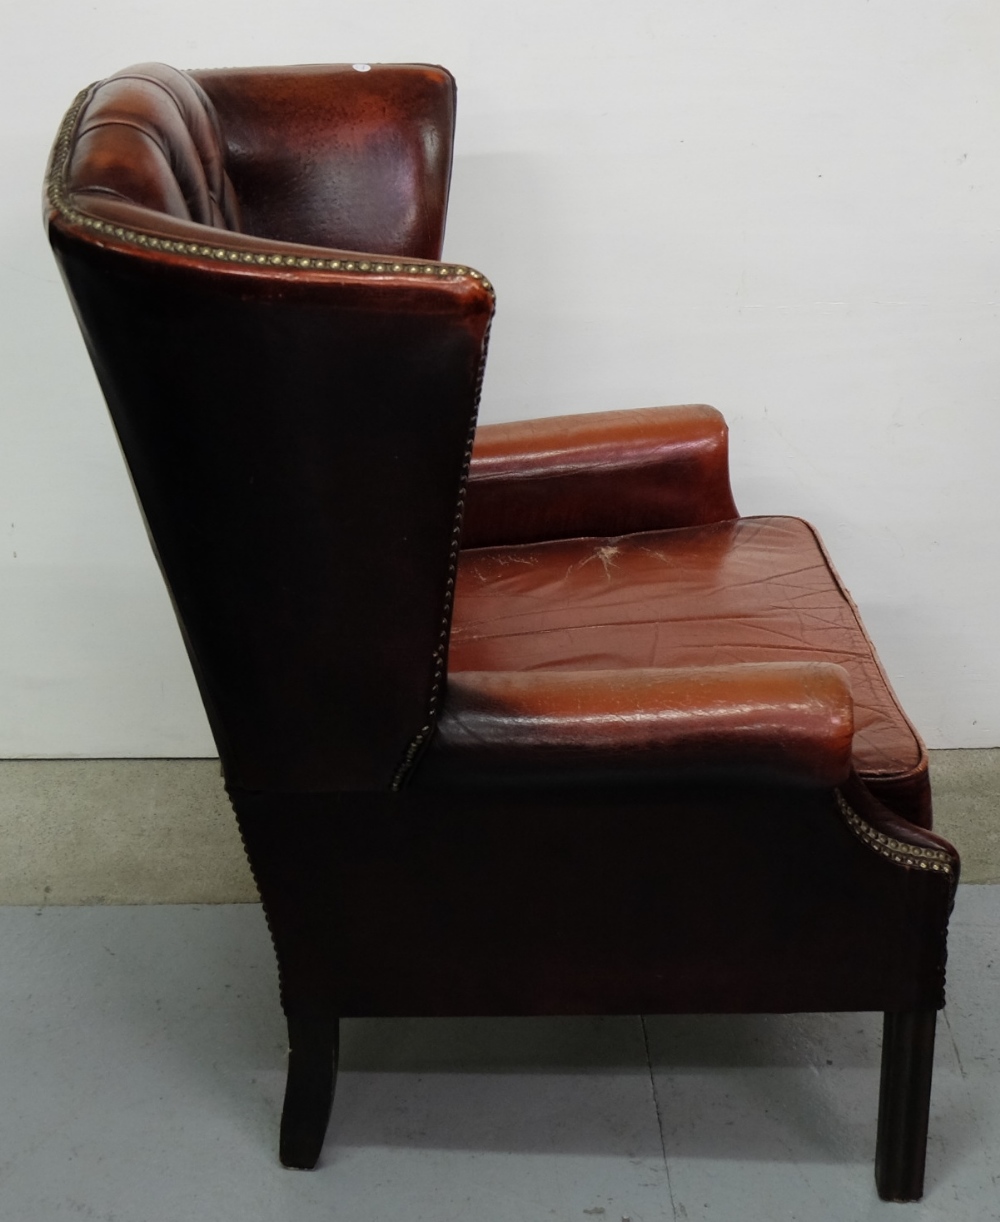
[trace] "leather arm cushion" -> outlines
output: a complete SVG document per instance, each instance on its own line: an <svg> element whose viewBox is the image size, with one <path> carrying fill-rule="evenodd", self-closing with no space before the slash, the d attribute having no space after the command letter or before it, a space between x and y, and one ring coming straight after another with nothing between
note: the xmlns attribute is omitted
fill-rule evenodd
<svg viewBox="0 0 1000 1222"><path fill-rule="evenodd" d="M707 524L738 517L730 488L728 466L728 430L720 412L703 404L575 415L481 426L475 439L462 544L468 548L594 535L614 536L642 531Z"/></svg>
<svg viewBox="0 0 1000 1222"><path fill-rule="evenodd" d="M449 676L447 694L435 737L419 768L415 783L438 786L597 783L605 781L753 780L825 787L841 784L850 775L853 732L853 705L847 672L831 663L764 663L700 668L603 671L461 672Z"/></svg>

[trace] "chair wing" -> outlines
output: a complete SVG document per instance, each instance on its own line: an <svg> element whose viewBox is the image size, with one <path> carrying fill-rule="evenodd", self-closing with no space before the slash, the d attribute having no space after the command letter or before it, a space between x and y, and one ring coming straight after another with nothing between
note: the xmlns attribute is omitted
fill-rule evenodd
<svg viewBox="0 0 1000 1222"><path fill-rule="evenodd" d="M125 454L157 554L171 591L230 783L249 789L392 788L427 737L441 689L466 475L493 299L491 289L475 271L415 257L373 257L246 234L208 223L246 212L211 144L222 128L207 93L184 74L157 65L128 70L86 92L68 118L49 169L49 233ZM322 78L336 103L338 82L347 82L351 109L361 74L347 71L286 75L291 93ZM386 70L392 97L401 78L448 100L447 77L421 68ZM311 114L313 133L325 122L334 148L344 117L334 103ZM251 77L273 97L279 72ZM440 139L450 146L450 119Z"/></svg>
<svg viewBox="0 0 1000 1222"><path fill-rule="evenodd" d="M212 100L226 144L226 167L242 205L243 225L247 233L327 247L436 259L441 255L451 170L455 104L454 80L446 70L428 65L401 66L376 64L192 72L191 76Z"/></svg>

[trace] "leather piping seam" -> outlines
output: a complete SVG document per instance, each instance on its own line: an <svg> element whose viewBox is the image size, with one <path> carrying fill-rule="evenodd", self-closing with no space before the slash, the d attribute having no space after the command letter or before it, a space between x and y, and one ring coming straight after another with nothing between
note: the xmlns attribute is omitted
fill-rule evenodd
<svg viewBox="0 0 1000 1222"><path fill-rule="evenodd" d="M488 324L484 340L473 396L472 416L464 450L459 490L451 539L445 595L438 644L432 656L433 677L429 697L425 723L411 741L391 782L391 791L397 792L401 789L421 750L426 744L433 730L445 681L447 657L461 537L473 447L486 365L490 323Z"/></svg>
<svg viewBox="0 0 1000 1222"><path fill-rule="evenodd" d="M210 244L161 237L125 226L101 220L80 211L71 201L66 179L73 134L83 106L96 85L80 91L63 120L56 141L48 187L48 199L55 211L66 221L141 249L184 255L215 262L249 265L271 269L282 267L305 270L376 274L417 274L471 278L493 295L492 285L480 272L462 265L393 260L327 258L247 251L214 243Z"/></svg>
<svg viewBox="0 0 1000 1222"><path fill-rule="evenodd" d="M847 802L838 788L835 792L838 807L849 828L867 846L888 859L907 868L918 869L950 876L954 873L951 857L945 851L911 845L878 831L863 819Z"/></svg>

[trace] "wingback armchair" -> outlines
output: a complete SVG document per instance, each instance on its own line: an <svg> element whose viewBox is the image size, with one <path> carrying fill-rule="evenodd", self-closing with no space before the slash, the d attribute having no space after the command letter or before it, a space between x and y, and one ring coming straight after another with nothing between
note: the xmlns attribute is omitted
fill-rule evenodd
<svg viewBox="0 0 1000 1222"><path fill-rule="evenodd" d="M729 487L726 425L711 407L657 408L475 427L494 290L473 268L439 261L451 167L455 86L445 70L424 66L341 66L187 72L143 64L84 90L64 119L46 181L48 231L109 407L184 635L274 941L291 1044L280 1153L287 1166L312 1167L321 1152L334 1083L340 1016L872 1010L886 1013L875 1175L883 1197L914 1199L922 1190L935 1015L943 1000L946 928L959 868L955 850L932 832L926 752L895 699L852 605L812 528L794 518L739 518Z"/></svg>

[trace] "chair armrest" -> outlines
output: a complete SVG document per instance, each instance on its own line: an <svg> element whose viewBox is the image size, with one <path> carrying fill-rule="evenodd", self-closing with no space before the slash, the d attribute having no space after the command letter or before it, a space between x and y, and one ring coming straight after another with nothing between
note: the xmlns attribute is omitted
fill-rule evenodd
<svg viewBox="0 0 1000 1222"><path fill-rule="evenodd" d="M850 776L854 707L847 673L831 663L768 663L699 668L608 671L461 672L451 675L437 732L414 778L414 784L440 786L578 785L632 779L637 782L754 780L820 787L837 786Z"/></svg>
<svg viewBox="0 0 1000 1222"><path fill-rule="evenodd" d="M474 447L462 544L468 548L591 535L607 536L712 523L738 517L728 478L728 429L719 411L702 404L565 416L479 427Z"/></svg>

